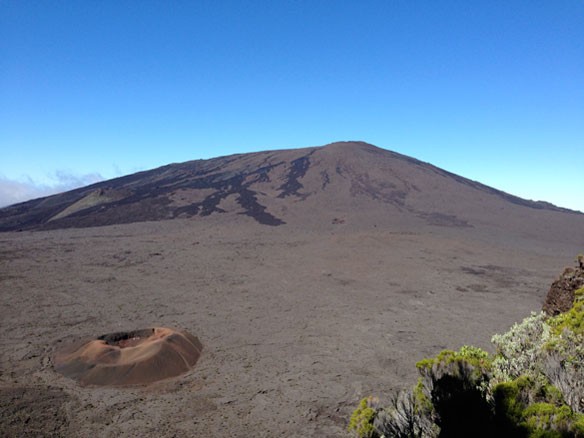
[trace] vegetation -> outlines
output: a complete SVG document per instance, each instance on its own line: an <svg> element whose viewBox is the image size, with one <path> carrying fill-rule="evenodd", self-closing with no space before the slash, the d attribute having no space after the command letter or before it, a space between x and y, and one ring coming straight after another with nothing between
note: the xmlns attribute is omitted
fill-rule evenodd
<svg viewBox="0 0 584 438"><path fill-rule="evenodd" d="M584 437L584 287L574 291L574 302L570 310L556 316L547 316L544 312L532 314L503 334L493 336L492 340L497 352L491 356L486 351L470 346L463 346L457 351L445 350L433 358L424 359L416 364L420 376L416 385L410 390L395 394L384 407L365 398L351 418L350 431L358 438L405 437L523 437L527 438ZM582 264L584 258L578 257L577 263Z"/></svg>
<svg viewBox="0 0 584 438"><path fill-rule="evenodd" d="M361 400L358 408L352 414L349 425L349 431L354 432L355 435L361 438L370 438L376 436L373 424L376 415L376 411L370 406L371 398L366 398Z"/></svg>
<svg viewBox="0 0 584 438"><path fill-rule="evenodd" d="M541 311L540 313L532 313L530 317L525 318L521 323L514 324L509 331L503 334L494 335L490 341L496 346L497 353L492 363L494 383L514 380L522 375L533 377L540 373L541 355L542 347L549 341L551 332L550 327L546 322L546 315Z"/></svg>

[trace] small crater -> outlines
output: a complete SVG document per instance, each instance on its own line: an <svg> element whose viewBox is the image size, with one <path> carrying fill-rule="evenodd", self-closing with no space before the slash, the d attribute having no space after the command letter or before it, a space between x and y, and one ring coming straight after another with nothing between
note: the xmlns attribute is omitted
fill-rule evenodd
<svg viewBox="0 0 584 438"><path fill-rule="evenodd" d="M162 327L152 328L106 334L83 343L70 344L57 352L53 359L55 371L84 385L109 386L121 386L147 384L186 373L195 365L201 355L202 345L198 339L185 331L178 331Z"/></svg>
<svg viewBox="0 0 584 438"><path fill-rule="evenodd" d="M120 348L134 347L148 340L154 333L155 329L145 329L141 330L126 332L119 332L100 336L96 339L103 340L107 345L116 346Z"/></svg>

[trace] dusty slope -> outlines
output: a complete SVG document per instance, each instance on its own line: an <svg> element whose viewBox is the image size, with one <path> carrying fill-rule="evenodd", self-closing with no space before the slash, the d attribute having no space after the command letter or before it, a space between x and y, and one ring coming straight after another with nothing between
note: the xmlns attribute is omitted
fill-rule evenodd
<svg viewBox="0 0 584 438"><path fill-rule="evenodd" d="M268 437L343 436L348 415L360 397L373 393L381 395L412 381L415 361L447 347L454 348L469 342L487 348L489 337L539 307L555 274L581 250L584 242L576 240L552 242L510 232L496 234L482 227L405 226L398 227L340 224L314 231L301 227L266 227L243 215L231 220L224 215L218 217L46 232L5 233L0 236L0 288L2 295L0 314L0 423L6 436L96 436L143 436L184 437L201 436ZM159 325L182 328L199 337L205 348L195 368L184 376L143 388L84 388L53 371L50 359L57 346L72 339Z"/></svg>
<svg viewBox="0 0 584 438"><path fill-rule="evenodd" d="M395 226L412 223L460 227L484 225L536 234L551 232L553 240L566 237L561 230L583 227L584 215L556 208L548 204L528 201L509 195L411 158L359 142L340 142L321 147L236 155L170 165L104 182L69 192L0 209L0 231L24 229L78 227L191 217L222 216L233 218L244 215L266 226L292 225L325 228L333 221L374 225Z"/></svg>

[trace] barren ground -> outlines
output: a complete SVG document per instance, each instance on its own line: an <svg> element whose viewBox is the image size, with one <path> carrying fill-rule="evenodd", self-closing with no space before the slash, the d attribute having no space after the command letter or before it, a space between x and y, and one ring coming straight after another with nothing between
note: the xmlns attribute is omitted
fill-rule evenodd
<svg viewBox="0 0 584 438"><path fill-rule="evenodd" d="M243 218L236 224L212 220L180 220L96 228L0 234L0 435L88 437L143 436L177 437L209 436L228 437L266 437L345 436L349 415L361 397L374 394L382 398L394 390L414 383L416 360L468 343L490 349L489 338L540 307L551 281L583 249L570 245L488 233L478 228L458 229L430 226L423 229L350 229L342 224L318 231L264 226ZM51 355L62 343L121 330L131 330L161 325L186 330L201 339L205 349L196 367L186 375L147 386L120 388L83 387L53 371Z"/></svg>

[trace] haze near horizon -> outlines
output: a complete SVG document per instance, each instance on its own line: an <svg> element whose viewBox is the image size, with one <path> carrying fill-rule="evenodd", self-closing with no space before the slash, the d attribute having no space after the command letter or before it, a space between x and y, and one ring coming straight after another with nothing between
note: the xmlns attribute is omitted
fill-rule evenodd
<svg viewBox="0 0 584 438"><path fill-rule="evenodd" d="M579 44L584 34L580 24L584 17L584 3L576 1L549 2L476 2L462 5L457 2L289 2L244 4L240 2L150 3L117 2L52 4L7 1L0 4L0 51L4 60L0 75L0 206L175 162L262 150L316 146L339 140L361 140L402 153L523 198L547 201L559 206L584 211L577 156L584 148L584 62Z"/></svg>

